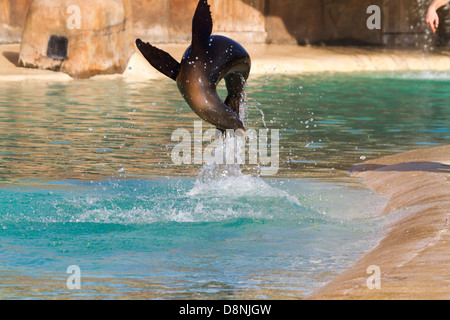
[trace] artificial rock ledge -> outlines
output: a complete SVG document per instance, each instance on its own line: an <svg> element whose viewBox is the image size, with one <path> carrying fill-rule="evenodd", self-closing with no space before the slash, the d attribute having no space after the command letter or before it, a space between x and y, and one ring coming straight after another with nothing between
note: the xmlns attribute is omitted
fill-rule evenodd
<svg viewBox="0 0 450 320"><path fill-rule="evenodd" d="M34 0L27 14L20 48L19 65L26 67L55 70L64 72L75 78L86 78L99 74L123 73L129 60L134 51L131 6L128 0Z"/></svg>

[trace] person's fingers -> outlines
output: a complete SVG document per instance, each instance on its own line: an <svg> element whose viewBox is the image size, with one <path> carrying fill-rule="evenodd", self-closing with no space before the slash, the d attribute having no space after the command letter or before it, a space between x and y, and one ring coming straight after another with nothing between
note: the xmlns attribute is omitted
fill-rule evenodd
<svg viewBox="0 0 450 320"><path fill-rule="evenodd" d="M429 25L433 32L434 33L435 33L439 25L439 17L435 11L433 11L429 10L426 16L425 22Z"/></svg>
<svg viewBox="0 0 450 320"><path fill-rule="evenodd" d="M433 31L434 33L434 15L433 17L432 13L428 12L428 15L427 13L425 21Z"/></svg>
<svg viewBox="0 0 450 320"><path fill-rule="evenodd" d="M432 29L433 33L435 33L439 25L439 18L437 17L433 17L431 18L427 17L425 21L430 27Z"/></svg>
<svg viewBox="0 0 450 320"><path fill-rule="evenodd" d="M430 22L429 24L433 32L434 33L435 33L439 25L439 20L438 18L434 18L432 22L431 20L431 24Z"/></svg>
<svg viewBox="0 0 450 320"><path fill-rule="evenodd" d="M426 21L426 22L429 26L433 32L433 33L435 32L434 21L431 21L431 20L427 18Z"/></svg>

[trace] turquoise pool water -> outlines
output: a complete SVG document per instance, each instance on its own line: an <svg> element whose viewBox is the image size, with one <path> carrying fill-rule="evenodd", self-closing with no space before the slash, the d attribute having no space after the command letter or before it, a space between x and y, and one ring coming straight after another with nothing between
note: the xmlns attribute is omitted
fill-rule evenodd
<svg viewBox="0 0 450 320"><path fill-rule="evenodd" d="M248 176L241 176L201 185L195 183L195 179L118 180L89 182L61 181L37 188L9 187L1 191L2 214L1 223L1 297L24 298L82 297L87 298L188 298L192 299L287 298L300 297L323 284L358 258L359 254L374 245L378 237L374 232L385 224L385 218L370 217L381 203L379 197L361 189L343 190L343 186L304 180L280 180L268 181ZM78 265L81 271L81 290L67 290L67 266ZM346 197L366 199L362 203L348 202Z"/></svg>
<svg viewBox="0 0 450 320"><path fill-rule="evenodd" d="M276 176L258 177L259 167L246 163L232 173L211 179L201 179L199 175L210 169L201 165L174 165L170 154L176 142L171 141L172 132L180 127L192 131L197 118L180 97L174 84L169 81L138 83L108 80L49 83L26 82L0 83L0 298L191 298L195 299L278 298L303 297L324 284L351 265L378 242L384 227L395 215L378 218L375 214L387 200L361 187L360 181L347 177L346 170L361 160L428 146L447 144L450 138L449 117L450 73L395 73L319 74L286 77L280 76L255 77L249 82L246 121L249 128L280 130L280 167ZM67 286L67 268L75 264L81 271L81 289L71 290Z"/></svg>

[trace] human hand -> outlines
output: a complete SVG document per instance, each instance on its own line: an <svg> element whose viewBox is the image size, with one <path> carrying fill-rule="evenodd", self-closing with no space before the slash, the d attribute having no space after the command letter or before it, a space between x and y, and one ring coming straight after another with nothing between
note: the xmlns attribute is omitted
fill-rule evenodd
<svg viewBox="0 0 450 320"><path fill-rule="evenodd" d="M427 14L425 22L430 26L431 30L432 28L433 33L435 33L437 28L438 28L439 22L439 18L435 9L431 7L430 7Z"/></svg>

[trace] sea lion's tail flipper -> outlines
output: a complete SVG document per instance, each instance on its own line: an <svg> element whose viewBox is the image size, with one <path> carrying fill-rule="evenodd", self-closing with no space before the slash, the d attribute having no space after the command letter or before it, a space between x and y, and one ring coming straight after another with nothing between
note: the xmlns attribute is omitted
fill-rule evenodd
<svg viewBox="0 0 450 320"><path fill-rule="evenodd" d="M180 70L180 63L175 60L170 54L153 46L148 43L144 43L141 39L136 39L136 45L139 50L151 65L165 75L175 81L177 77Z"/></svg>
<svg viewBox="0 0 450 320"><path fill-rule="evenodd" d="M198 47L203 48L208 44L212 31L213 25L210 7L207 0L200 0L197 7L193 20L192 29L192 47L194 52Z"/></svg>

